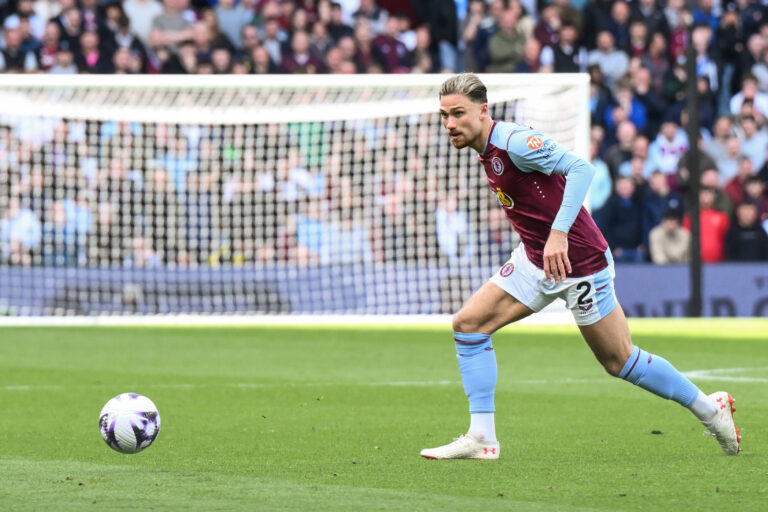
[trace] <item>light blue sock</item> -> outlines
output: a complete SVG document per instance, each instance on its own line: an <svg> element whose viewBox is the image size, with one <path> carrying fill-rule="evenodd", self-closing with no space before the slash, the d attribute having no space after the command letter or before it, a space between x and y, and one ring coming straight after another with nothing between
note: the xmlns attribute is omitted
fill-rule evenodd
<svg viewBox="0 0 768 512"><path fill-rule="evenodd" d="M495 413L494 394L497 378L497 362L489 334L469 333L457 333L453 334L456 345L458 362L466 395L469 400L469 413Z"/></svg>
<svg viewBox="0 0 768 512"><path fill-rule="evenodd" d="M671 399L686 407L690 407L700 394L700 389L662 357L648 353L635 346L631 355L619 375L623 379L666 399Z"/></svg>

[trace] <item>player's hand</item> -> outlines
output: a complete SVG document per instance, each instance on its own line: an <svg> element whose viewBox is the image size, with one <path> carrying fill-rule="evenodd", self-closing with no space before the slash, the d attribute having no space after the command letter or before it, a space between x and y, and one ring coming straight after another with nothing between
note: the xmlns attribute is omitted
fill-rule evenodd
<svg viewBox="0 0 768 512"><path fill-rule="evenodd" d="M547 281L554 277L555 284L565 280L568 273L572 273L572 268L568 256L568 247L567 234L561 231L556 230L552 230L545 245L543 253L543 267Z"/></svg>

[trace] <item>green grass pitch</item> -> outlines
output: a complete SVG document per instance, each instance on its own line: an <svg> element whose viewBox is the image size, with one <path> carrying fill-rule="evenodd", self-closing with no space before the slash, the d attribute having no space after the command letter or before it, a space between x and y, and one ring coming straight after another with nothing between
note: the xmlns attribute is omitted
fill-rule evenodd
<svg viewBox="0 0 768 512"><path fill-rule="evenodd" d="M468 426L467 403L460 383L450 327L262 327L0 328L0 510L40 510L292 510L385 510L658 511L713 510L764 511L768 502L768 320L632 321L634 343L671 361L707 392L725 388L737 398L736 420L744 436L742 454L727 458L687 410L604 374L573 326L510 326L493 336L499 363L496 422L503 453L500 461L430 461L419 458L419 449L446 443ZM100 438L97 414L110 397L130 391L148 395L159 407L163 425L155 445L137 455L114 453Z"/></svg>

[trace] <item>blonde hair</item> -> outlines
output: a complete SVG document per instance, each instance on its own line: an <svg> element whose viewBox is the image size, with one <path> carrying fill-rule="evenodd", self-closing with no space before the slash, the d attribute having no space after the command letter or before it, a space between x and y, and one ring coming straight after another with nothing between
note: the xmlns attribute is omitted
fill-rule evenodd
<svg viewBox="0 0 768 512"><path fill-rule="evenodd" d="M487 88L475 74L471 73L462 73L453 76L442 83L439 92L439 97L455 94L459 94L469 98L469 99L478 104L487 103Z"/></svg>

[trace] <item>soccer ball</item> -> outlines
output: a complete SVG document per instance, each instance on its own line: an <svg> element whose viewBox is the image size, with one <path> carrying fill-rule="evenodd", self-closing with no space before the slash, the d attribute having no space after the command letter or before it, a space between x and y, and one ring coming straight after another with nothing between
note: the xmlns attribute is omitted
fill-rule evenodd
<svg viewBox="0 0 768 512"><path fill-rule="evenodd" d="M99 422L102 437L109 446L120 453L137 453L149 447L155 441L160 429L160 416L156 406L149 398L135 393L123 393L109 400L101 411Z"/></svg>

